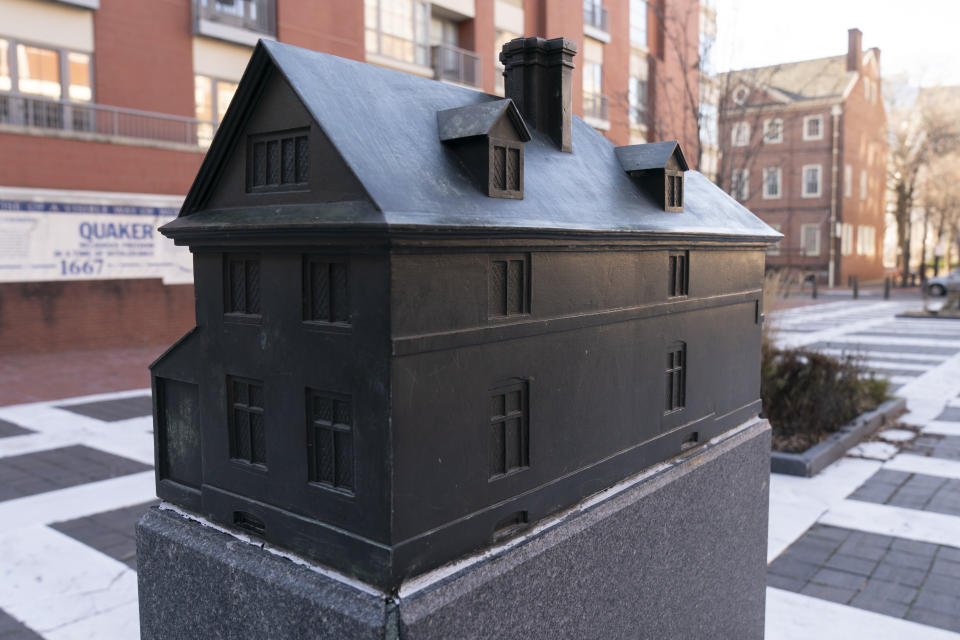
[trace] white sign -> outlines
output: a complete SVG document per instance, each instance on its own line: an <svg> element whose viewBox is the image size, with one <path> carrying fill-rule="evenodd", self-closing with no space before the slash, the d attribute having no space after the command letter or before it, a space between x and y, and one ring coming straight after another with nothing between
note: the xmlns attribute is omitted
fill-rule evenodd
<svg viewBox="0 0 960 640"><path fill-rule="evenodd" d="M192 256L185 247L176 247L172 241L159 233L158 228L176 217L176 208L4 200L0 200L0 282L150 278L161 278L167 284L192 283Z"/></svg>

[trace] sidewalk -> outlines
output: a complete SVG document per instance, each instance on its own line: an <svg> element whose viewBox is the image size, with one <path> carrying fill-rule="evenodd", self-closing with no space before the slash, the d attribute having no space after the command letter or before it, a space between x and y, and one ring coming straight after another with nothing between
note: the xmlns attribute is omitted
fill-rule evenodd
<svg viewBox="0 0 960 640"><path fill-rule="evenodd" d="M908 412L901 421L920 430L891 429L884 434L892 442L862 445L812 479L772 474L767 605L767 639L960 639L960 593L960 321L897 319L895 313L921 305L919 301L867 299L801 307L772 314L777 340L786 345L811 347L829 353L860 353L869 367L890 377L896 394L907 399Z"/></svg>

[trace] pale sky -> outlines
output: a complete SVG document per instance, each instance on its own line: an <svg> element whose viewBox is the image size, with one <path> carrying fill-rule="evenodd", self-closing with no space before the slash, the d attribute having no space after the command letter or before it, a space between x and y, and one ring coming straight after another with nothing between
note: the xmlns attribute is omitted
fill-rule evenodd
<svg viewBox="0 0 960 640"><path fill-rule="evenodd" d="M775 64L845 54L847 49L847 29L856 27L863 31L863 48L877 47L881 48L881 66L884 77L907 72L912 83L925 85L960 85L960 0L715 0L718 28L714 59L717 71Z"/></svg>

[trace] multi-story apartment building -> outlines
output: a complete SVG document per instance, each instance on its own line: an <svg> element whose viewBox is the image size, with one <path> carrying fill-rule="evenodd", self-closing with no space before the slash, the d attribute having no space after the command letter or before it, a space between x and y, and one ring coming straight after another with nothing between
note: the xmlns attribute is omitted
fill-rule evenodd
<svg viewBox="0 0 960 640"><path fill-rule="evenodd" d="M681 86L698 86L698 73L684 63L695 55L697 23L692 40L686 15L700 11L697 0L341 0L167 0L163 3L122 0L0 0L0 353L167 343L193 324L192 257L160 237L155 228L175 216L258 39L267 38L494 93L504 91L498 54L502 44L518 36L568 37L578 44L572 109L617 144L675 137L690 149L696 142L695 112L679 108Z"/></svg>
<svg viewBox="0 0 960 640"><path fill-rule="evenodd" d="M857 29L849 30L847 55L736 71L721 75L720 136L721 155L719 178L726 189L769 224L784 234L782 242L768 253L768 267L795 267L832 285L846 282L851 275L863 281L882 278L886 156L888 147L878 48L862 51L862 33Z"/></svg>

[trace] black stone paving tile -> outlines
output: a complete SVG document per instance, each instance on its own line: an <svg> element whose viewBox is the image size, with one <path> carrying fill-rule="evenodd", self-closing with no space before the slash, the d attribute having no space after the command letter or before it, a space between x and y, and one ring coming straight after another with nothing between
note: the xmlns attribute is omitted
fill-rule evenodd
<svg viewBox="0 0 960 640"><path fill-rule="evenodd" d="M915 454L953 460L960 460L960 437L956 436L945 436L930 434L922 434L905 446L903 450Z"/></svg>
<svg viewBox="0 0 960 640"><path fill-rule="evenodd" d="M115 559L125 563L132 569L136 570L136 553L135 524L149 508L159 503L158 500L62 522L54 523L49 526Z"/></svg>
<svg viewBox="0 0 960 640"><path fill-rule="evenodd" d="M81 445L77 445L10 457L0 458L0 501L18 498L72 486L150 470L150 466L128 459Z"/></svg>
<svg viewBox="0 0 960 640"><path fill-rule="evenodd" d="M33 433L35 432L8 421L0 420L0 438L23 435Z"/></svg>
<svg viewBox="0 0 960 640"><path fill-rule="evenodd" d="M960 422L960 407L946 407L940 415L935 420L941 421L945 421Z"/></svg>
<svg viewBox="0 0 960 640"><path fill-rule="evenodd" d="M850 495L850 499L960 516L960 480L948 479L943 477L886 470L881 470ZM897 541L894 550L898 552L921 553L920 549L926 549L923 553L932 556L935 549L933 545L927 545L905 541Z"/></svg>
<svg viewBox="0 0 960 640"><path fill-rule="evenodd" d="M25 625L6 613L0 609L0 640L43 640L42 636L32 631Z"/></svg>
<svg viewBox="0 0 960 640"><path fill-rule="evenodd" d="M950 630L960 630L960 549L916 541L821 525L815 525L768 566L768 585L851 606ZM870 480L896 489L911 486L929 489L939 484L936 478L883 470ZM822 556L826 558L818 563L813 559Z"/></svg>
<svg viewBox="0 0 960 640"><path fill-rule="evenodd" d="M152 398L149 394L119 399L72 405L61 405L56 408L73 412L78 414L108 422L112 422L150 415L152 414Z"/></svg>

